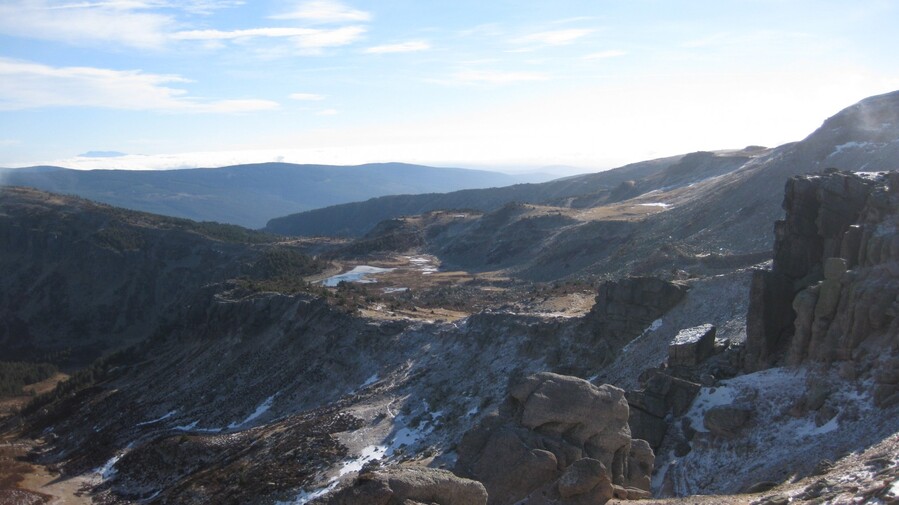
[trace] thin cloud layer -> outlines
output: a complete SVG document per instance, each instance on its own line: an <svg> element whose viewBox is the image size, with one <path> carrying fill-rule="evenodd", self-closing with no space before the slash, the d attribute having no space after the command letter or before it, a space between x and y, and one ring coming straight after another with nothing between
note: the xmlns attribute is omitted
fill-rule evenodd
<svg viewBox="0 0 899 505"><path fill-rule="evenodd" d="M308 49L343 46L353 43L365 33L365 28L360 26L350 26L332 29L296 28L257 28L226 31L213 29L185 31L174 33L173 38L179 40L204 41L224 41L245 40L257 38L287 38L295 42L297 46Z"/></svg>
<svg viewBox="0 0 899 505"><path fill-rule="evenodd" d="M312 93L293 93L289 95L289 98L293 100L304 101L320 101L326 98L324 95Z"/></svg>
<svg viewBox="0 0 899 505"><path fill-rule="evenodd" d="M293 10L280 14L270 16L271 19L284 20L299 20L314 23L320 23L324 24L333 23L360 22L366 22L370 20L372 16L367 12L349 7L339 1L323 0L317 0L304 2L297 4Z"/></svg>
<svg viewBox="0 0 899 505"><path fill-rule="evenodd" d="M175 22L170 15L142 11L150 5L145 2L60 3L41 0L13 0L0 3L0 33L18 37L64 42L77 45L113 43L143 49L163 47L167 40L167 30Z"/></svg>
<svg viewBox="0 0 899 505"><path fill-rule="evenodd" d="M619 57L624 56L627 54L625 51L617 50L606 50L602 51L593 53L583 56L583 59L588 60L606 59Z"/></svg>
<svg viewBox="0 0 899 505"><path fill-rule="evenodd" d="M563 29L561 30L555 30L538 32L515 39L515 42L523 44L537 44L551 46L559 46L568 45L596 31L592 29Z"/></svg>
<svg viewBox="0 0 899 505"><path fill-rule="evenodd" d="M228 113L278 109L278 102L259 99L202 100L189 96L187 90L171 87L172 84L190 82L181 76L146 73L134 70L124 71L87 67L55 67L31 62L0 58L0 110L15 110L53 106L72 107L93 107L130 110L144 110L174 112Z"/></svg>
<svg viewBox="0 0 899 505"><path fill-rule="evenodd" d="M392 44L388 44L370 47L364 50L365 53L374 54L401 53L416 52L425 51L431 49L431 45L425 41L408 41L406 42Z"/></svg>
<svg viewBox="0 0 899 505"><path fill-rule="evenodd" d="M550 79L546 74L538 72L521 72L490 70L467 70L458 72L452 75L452 82L475 84L507 84L519 82L536 81L540 81Z"/></svg>

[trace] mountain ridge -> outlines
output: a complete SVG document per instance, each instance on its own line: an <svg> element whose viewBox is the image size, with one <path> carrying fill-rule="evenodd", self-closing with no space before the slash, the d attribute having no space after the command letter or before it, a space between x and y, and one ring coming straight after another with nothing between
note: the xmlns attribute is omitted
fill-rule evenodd
<svg viewBox="0 0 899 505"><path fill-rule="evenodd" d="M528 177L473 169L432 167L402 163L375 163L347 166L277 163L259 163L210 168L182 169L151 171L115 170L79 170L49 166L39 166L16 169L0 169L0 183L13 186L27 186L57 193L72 194L120 207L201 221L215 221L236 224L251 228L261 228L270 218L289 213L388 194L418 193L469 188L510 185Z"/></svg>

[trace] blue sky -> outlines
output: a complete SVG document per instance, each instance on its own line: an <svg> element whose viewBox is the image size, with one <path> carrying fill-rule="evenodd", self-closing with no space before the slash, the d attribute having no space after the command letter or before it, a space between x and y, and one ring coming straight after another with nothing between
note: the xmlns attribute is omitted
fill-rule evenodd
<svg viewBox="0 0 899 505"><path fill-rule="evenodd" d="M803 138L831 114L867 96L899 89L899 4L889 0L826 1L794 0L677 1L667 0L515 1L457 1L391 0L371 1L109 0L1 0L0 5L0 167L50 163L80 168L166 168L266 161L349 164L381 160L511 170L568 164L584 172L681 152L779 144ZM119 151L128 156L98 158L78 155L93 151Z"/></svg>

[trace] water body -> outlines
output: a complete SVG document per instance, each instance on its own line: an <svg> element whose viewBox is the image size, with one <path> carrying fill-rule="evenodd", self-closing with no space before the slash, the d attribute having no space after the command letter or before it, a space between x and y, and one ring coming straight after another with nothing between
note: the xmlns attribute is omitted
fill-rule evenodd
<svg viewBox="0 0 899 505"><path fill-rule="evenodd" d="M383 268L366 265L360 265L347 272L327 278L321 283L325 286L330 287L336 287L340 282L373 283L377 281L370 278L371 275L393 271L393 268Z"/></svg>

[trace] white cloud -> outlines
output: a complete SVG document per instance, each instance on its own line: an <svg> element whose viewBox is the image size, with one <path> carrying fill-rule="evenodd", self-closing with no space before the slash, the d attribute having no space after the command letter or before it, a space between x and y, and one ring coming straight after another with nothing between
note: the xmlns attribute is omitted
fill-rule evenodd
<svg viewBox="0 0 899 505"><path fill-rule="evenodd" d="M365 33L366 29L361 26L348 26L340 28L327 30L318 30L302 36L295 39L299 47L313 50L321 48L342 46L350 44L358 40Z"/></svg>
<svg viewBox="0 0 899 505"><path fill-rule="evenodd" d="M335 109L323 109L325 110L318 111L316 114L320 116L329 116L338 114L338 111Z"/></svg>
<svg viewBox="0 0 899 505"><path fill-rule="evenodd" d="M319 101L323 100L327 97L324 95L312 93L293 93L289 95L289 98L293 100L306 101Z"/></svg>
<svg viewBox="0 0 899 505"><path fill-rule="evenodd" d="M0 3L0 33L13 36L58 41L75 44L90 44L115 43L138 48L157 48L165 45L167 28L175 21L168 15L139 11L154 5L149 2L53 3L45 0L13 0Z"/></svg>
<svg viewBox="0 0 899 505"><path fill-rule="evenodd" d="M201 41L220 40L228 40L263 37L277 38L286 37L304 37L319 30L300 28L253 28L228 31L216 30L212 29L202 30L181 31L172 35L172 38L179 40L197 40Z"/></svg>
<svg viewBox="0 0 899 505"><path fill-rule="evenodd" d="M315 23L365 22L370 20L372 16L368 12L351 8L338 1L328 0L314 0L300 3L292 11L276 15L270 17L271 19L288 20L300 20Z"/></svg>
<svg viewBox="0 0 899 505"><path fill-rule="evenodd" d="M586 60L604 59L613 58L623 56L627 54L625 51L617 50L607 50L589 54L582 57Z"/></svg>
<svg viewBox="0 0 899 505"><path fill-rule="evenodd" d="M256 38L285 38L290 39L300 48L314 53L320 48L348 45L359 39L365 31L365 27L357 26L349 26L332 29L272 27L245 29L225 31L212 29L175 32L172 37L178 40L201 41L206 42L210 48L219 48L222 41L246 40Z"/></svg>
<svg viewBox="0 0 899 505"><path fill-rule="evenodd" d="M364 49L364 53L377 54L397 53L416 52L429 50L431 46L427 41L409 41L400 43L375 46Z"/></svg>
<svg viewBox="0 0 899 505"><path fill-rule="evenodd" d="M453 74L452 78L453 82L470 83L495 84L506 84L518 82L535 81L548 80L548 75L537 72L515 72L491 70L465 70Z"/></svg>
<svg viewBox="0 0 899 505"><path fill-rule="evenodd" d="M87 67L53 67L42 64L0 57L0 110L12 110L43 107L71 106L80 107L96 107L131 110L150 110L180 112L231 113L274 109L279 106L277 102L257 99L203 100L188 96L187 91L169 85L189 81L177 75L150 74L135 70L124 71Z"/></svg>
<svg viewBox="0 0 899 505"><path fill-rule="evenodd" d="M556 46L568 45L583 37L595 31L591 29L564 29L562 30L554 30L535 33L522 37L517 38L514 42L526 44L532 43L536 43L545 45Z"/></svg>

